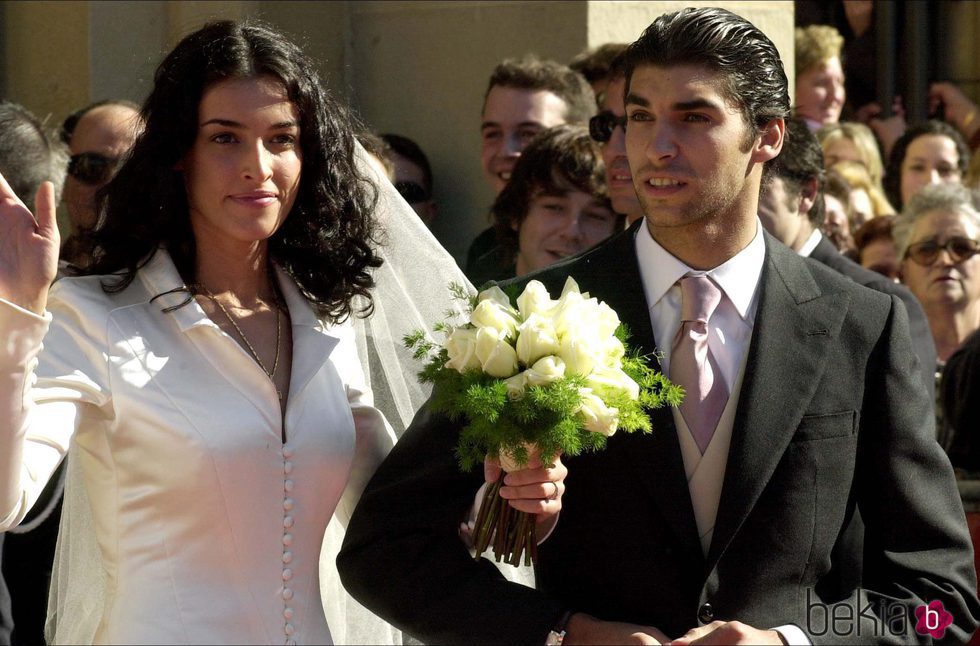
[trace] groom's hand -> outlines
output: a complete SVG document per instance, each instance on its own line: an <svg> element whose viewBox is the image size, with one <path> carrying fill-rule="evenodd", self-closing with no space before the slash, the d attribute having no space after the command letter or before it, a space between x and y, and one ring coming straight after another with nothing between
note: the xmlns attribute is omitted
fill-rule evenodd
<svg viewBox="0 0 980 646"><path fill-rule="evenodd" d="M575 613L569 618L566 628L566 633L562 645L591 644L601 645L606 644L635 644L650 645L665 644L669 642L668 638L660 631L653 627L628 623L603 621L584 613Z"/></svg>
<svg viewBox="0 0 980 646"><path fill-rule="evenodd" d="M746 624L736 621L727 622L717 621L692 629L679 638L672 640L671 644L679 646L695 645L764 644L780 645L785 643L780 634L774 630L760 630Z"/></svg>
<svg viewBox="0 0 980 646"><path fill-rule="evenodd" d="M562 497L565 489L564 480L568 473L559 456L555 458L553 466L545 466L538 455L531 455L525 468L507 473L499 495L508 501L511 507L524 512L536 514L537 532L539 539L548 535L555 524L562 506ZM485 481L494 483L499 476L501 469L498 462L488 458L485 462Z"/></svg>

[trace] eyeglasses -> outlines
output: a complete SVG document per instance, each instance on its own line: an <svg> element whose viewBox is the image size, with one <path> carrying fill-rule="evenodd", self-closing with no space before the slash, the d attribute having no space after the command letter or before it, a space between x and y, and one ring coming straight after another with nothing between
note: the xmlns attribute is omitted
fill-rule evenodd
<svg viewBox="0 0 980 646"><path fill-rule="evenodd" d="M107 157L98 153L86 152L71 156L67 171L69 175L86 184L93 185L103 184L110 179L120 159Z"/></svg>
<svg viewBox="0 0 980 646"><path fill-rule="evenodd" d="M408 203L413 204L428 201L431 197L431 193L418 183L409 181L399 181L394 184L396 189Z"/></svg>
<svg viewBox="0 0 980 646"><path fill-rule="evenodd" d="M961 236L954 236L941 245L934 239L921 241L908 246L905 256L921 266L930 266L936 261L941 250L946 249L954 263L960 263L980 253L980 242Z"/></svg>
<svg viewBox="0 0 980 646"><path fill-rule="evenodd" d="M608 142L611 138L616 127L621 127L625 130L627 120L625 115L621 116L617 116L608 111L602 111L590 119L589 124L589 132L592 139L597 142L602 143Z"/></svg>

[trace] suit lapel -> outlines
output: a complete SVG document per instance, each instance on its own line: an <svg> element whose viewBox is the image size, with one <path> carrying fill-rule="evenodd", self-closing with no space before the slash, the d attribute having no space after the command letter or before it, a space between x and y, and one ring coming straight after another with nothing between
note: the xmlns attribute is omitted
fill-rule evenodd
<svg viewBox="0 0 980 646"><path fill-rule="evenodd" d="M653 431L650 435L632 434L619 434L612 440L620 444L636 473L636 479L644 488L681 544L687 546L698 559L703 558L676 429L670 408L661 408L650 413ZM651 368L662 370L655 356L656 346L636 253L635 225L567 268L566 274L575 277L583 291L588 291L613 308L630 331L630 345L649 357Z"/></svg>
<svg viewBox="0 0 980 646"><path fill-rule="evenodd" d="M844 293L823 294L811 274L806 261L766 234L767 258L761 277L759 302L734 424L723 488L708 558L709 570L715 566L735 534L754 506L783 455L826 369L825 355L830 344L838 337L850 298Z"/></svg>

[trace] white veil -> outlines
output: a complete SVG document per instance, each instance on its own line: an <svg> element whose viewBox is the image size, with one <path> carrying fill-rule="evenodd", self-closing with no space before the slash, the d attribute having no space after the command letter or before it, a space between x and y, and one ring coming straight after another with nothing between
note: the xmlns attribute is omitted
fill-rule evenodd
<svg viewBox="0 0 980 646"><path fill-rule="evenodd" d="M420 328L431 332L433 324L445 319L450 308L461 309L463 304L452 301L447 287L454 282L473 289L457 265L386 178L379 173L358 144L357 151L359 166L378 186L376 217L381 233L378 253L385 263L374 272L373 316L355 319L356 340L365 375L374 392L375 402L399 436L428 397L430 388L419 384L415 375L422 366L402 344L404 335ZM48 643L90 644L94 639L105 604L105 579L90 506L77 461L73 459L74 445L67 458L65 497L50 589L46 635ZM344 523L335 515L327 527L320 563L321 591L327 621L335 643L401 643L401 634L361 606L348 595L341 584L334 562L344 536Z"/></svg>

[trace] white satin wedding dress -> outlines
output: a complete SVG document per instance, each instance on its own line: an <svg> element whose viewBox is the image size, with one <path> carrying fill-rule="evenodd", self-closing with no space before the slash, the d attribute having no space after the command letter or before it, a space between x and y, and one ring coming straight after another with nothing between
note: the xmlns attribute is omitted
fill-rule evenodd
<svg viewBox="0 0 980 646"><path fill-rule="evenodd" d="M124 292L108 295L96 277L66 279L53 287L44 319L0 300L0 457L6 477L0 478L0 529L17 524L59 462L68 453L68 484L49 613L49 638L58 643L367 643L398 640L398 633L358 606L341 588L333 561L349 515L368 479L396 438L372 401L369 378L384 392L384 408L402 429L426 395L400 342L403 333L444 319L450 281L465 282L457 267L386 180L374 176L382 190L377 210L387 237L381 250L387 264L377 272L376 315L341 327L322 324L286 274L277 274L293 324L293 370L285 421L288 441L282 443L278 402L270 381L239 345L209 320L195 301L167 313L186 293L153 298L183 285L168 254L160 249Z"/></svg>

